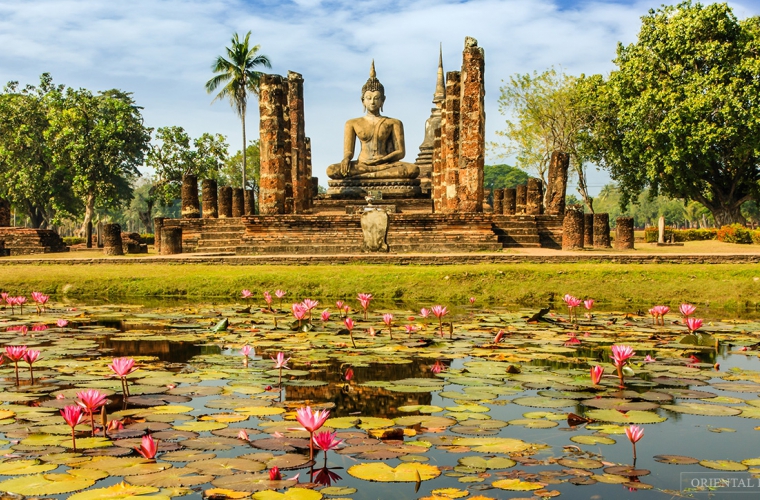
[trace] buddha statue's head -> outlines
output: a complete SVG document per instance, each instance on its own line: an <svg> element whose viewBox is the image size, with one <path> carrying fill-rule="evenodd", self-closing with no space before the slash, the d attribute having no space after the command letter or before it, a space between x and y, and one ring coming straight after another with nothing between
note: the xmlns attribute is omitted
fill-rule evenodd
<svg viewBox="0 0 760 500"><path fill-rule="evenodd" d="M362 88L362 95L361 99L366 111L367 110L372 111L382 110L383 105L385 100L384 87L377 78L373 59L371 66L369 79L365 83Z"/></svg>

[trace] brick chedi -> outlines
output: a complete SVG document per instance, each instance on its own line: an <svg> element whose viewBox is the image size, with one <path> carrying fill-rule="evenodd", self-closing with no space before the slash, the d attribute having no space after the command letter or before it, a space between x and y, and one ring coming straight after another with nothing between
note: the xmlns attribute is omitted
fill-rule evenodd
<svg viewBox="0 0 760 500"><path fill-rule="evenodd" d="M439 50L439 59L435 92L434 91L433 103L435 107L431 109L431 114L425 124L425 133L423 142L419 148L419 153L415 163L420 169L419 179L422 193L432 195L433 187L433 160L435 148L435 141L439 140L442 116L442 110L445 99L445 88L443 67L442 60L442 54Z"/></svg>

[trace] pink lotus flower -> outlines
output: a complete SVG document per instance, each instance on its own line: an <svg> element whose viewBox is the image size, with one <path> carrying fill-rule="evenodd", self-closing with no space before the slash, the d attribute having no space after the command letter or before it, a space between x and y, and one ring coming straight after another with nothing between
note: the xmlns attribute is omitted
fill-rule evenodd
<svg viewBox="0 0 760 500"><path fill-rule="evenodd" d="M409 337L410 339L412 335L416 330L417 332L417 328L415 325L411 324L408 324L404 326L406 331L409 335Z"/></svg>
<svg viewBox="0 0 760 500"><path fill-rule="evenodd" d="M420 310L420 314L422 318L426 319L428 318L431 311L429 309L423 308Z"/></svg>
<svg viewBox="0 0 760 500"><path fill-rule="evenodd" d="M36 350L28 349L25 353L23 357L24 361L25 361L29 364L30 372L31 384L34 385L33 363L38 359L40 355L40 351Z"/></svg>
<svg viewBox="0 0 760 500"><path fill-rule="evenodd" d="M272 481L280 481L282 480L282 476L277 466L273 466L269 471L269 479Z"/></svg>
<svg viewBox="0 0 760 500"><path fill-rule="evenodd" d="M341 313L343 310L344 302L340 300L339 300L337 301L336 302L336 307Z"/></svg>
<svg viewBox="0 0 760 500"><path fill-rule="evenodd" d="M582 303L581 299L575 297L567 293L563 298L563 299L567 306L569 311L569 318L572 322L574 316L574 312L577 307ZM577 312L575 312L575 319L577 322Z"/></svg>
<svg viewBox="0 0 760 500"><path fill-rule="evenodd" d="M336 438L336 432L322 431L313 435L312 440L314 445L325 452L336 449L343 443L343 440Z"/></svg>
<svg viewBox="0 0 760 500"><path fill-rule="evenodd" d="M691 316L695 311L696 310L696 306L686 303L684 303L680 305L679 310L682 315L687 318Z"/></svg>
<svg viewBox="0 0 760 500"><path fill-rule="evenodd" d="M371 337L375 337L377 333L374 327L370 326L367 331L368 335Z"/></svg>
<svg viewBox="0 0 760 500"><path fill-rule="evenodd" d="M703 320L702 319L687 317L686 322L687 327L690 333L694 333L695 332L701 328L703 324Z"/></svg>
<svg viewBox="0 0 760 500"><path fill-rule="evenodd" d="M253 295L253 293L248 289L244 289L241 291L241 295L243 299L248 299L252 297Z"/></svg>
<svg viewBox="0 0 760 500"><path fill-rule="evenodd" d="M450 311L444 306L436 305L431 308L431 312L438 318L439 322L440 335L442 338L443 334L442 323L442 318Z"/></svg>
<svg viewBox="0 0 760 500"><path fill-rule="evenodd" d="M635 425L631 425L624 430L629 440L633 446L633 458L635 464L636 456L636 443L642 438L644 434L644 430L642 427Z"/></svg>
<svg viewBox="0 0 760 500"><path fill-rule="evenodd" d="M311 311L313 309L317 306L318 306L319 302L308 298L303 300L301 304L307 311Z"/></svg>
<svg viewBox="0 0 760 500"><path fill-rule="evenodd" d="M92 435L95 436L93 413L103 406L107 403L106 395L95 389L91 389L77 393L77 404L84 409L84 411L90 416Z"/></svg>
<svg viewBox="0 0 760 500"><path fill-rule="evenodd" d="M434 365L431 366L431 372L435 374L441 373L445 370L445 366L440 360L436 360L434 364Z"/></svg>
<svg viewBox="0 0 760 500"><path fill-rule="evenodd" d="M285 354L282 352L278 352L276 356L276 358L272 357L270 357L274 362L275 360L275 368L282 369L282 368L287 369L289 369L288 365L287 367L287 362L292 358L289 358L285 359Z"/></svg>
<svg viewBox="0 0 760 500"><path fill-rule="evenodd" d="M279 299L285 298L286 292L280 289L277 289L275 292L275 296Z"/></svg>
<svg viewBox="0 0 760 500"><path fill-rule="evenodd" d="M299 408L296 413L296 420L304 427L302 428L310 433L310 460L313 460L314 448L313 436L315 431L322 427L322 426L329 417L330 413L329 410L320 410L313 412L310 406Z"/></svg>
<svg viewBox="0 0 760 500"><path fill-rule="evenodd" d="M240 351L243 356L247 358L250 354L252 349L251 350L251 346L247 345L246 345L242 347Z"/></svg>
<svg viewBox="0 0 760 500"><path fill-rule="evenodd" d="M38 314L42 309L44 312L44 305L49 301L49 296L44 294L40 292L32 292L32 299L36 302Z"/></svg>
<svg viewBox="0 0 760 500"><path fill-rule="evenodd" d="M604 368L599 365L591 367L590 372L593 385L598 385L602 378L604 372Z"/></svg>
<svg viewBox="0 0 760 500"><path fill-rule="evenodd" d="M363 309L364 313L364 319L366 320L367 319L368 309L370 303L372 299L373 298L371 294L361 293L358 294L358 299Z"/></svg>
<svg viewBox="0 0 760 500"><path fill-rule="evenodd" d="M343 377L343 378L345 381L349 381L353 379L354 375L354 371L352 368L348 368L345 373Z"/></svg>
<svg viewBox="0 0 760 500"><path fill-rule="evenodd" d="M654 362L657 360L649 355L646 355L646 356L644 360L645 363L649 363Z"/></svg>
<svg viewBox="0 0 760 500"><path fill-rule="evenodd" d="M590 310L588 311L592 310L595 301L593 300L595 299L586 299L588 300L584 300L583 302L585 309Z"/></svg>
<svg viewBox="0 0 760 500"><path fill-rule="evenodd" d="M473 305L474 305L474 304L476 300L476 298L474 297L470 297L469 300L470 304Z"/></svg>
<svg viewBox="0 0 760 500"><path fill-rule="evenodd" d="M349 331L350 338L352 342L353 347L356 348L355 342L353 336L353 329L355 325L354 321L349 317L344 318L344 324Z"/></svg>
<svg viewBox="0 0 760 500"><path fill-rule="evenodd" d="M244 440L245 441L249 441L249 437L246 430L245 429L241 429L237 435L238 439Z"/></svg>
<svg viewBox="0 0 760 500"><path fill-rule="evenodd" d="M133 373L137 368L134 367L135 362L133 358L123 357L119 358L113 358L112 363L108 366L116 375L120 377L122 385L123 395L125 398L129 397L128 383L126 379L127 375Z"/></svg>
<svg viewBox="0 0 760 500"><path fill-rule="evenodd" d="M78 406L74 405L70 405L63 408L60 412L66 423L71 427L72 435L72 448L76 453L75 427L81 422L83 417L82 413L82 409Z"/></svg>
<svg viewBox="0 0 760 500"><path fill-rule="evenodd" d="M321 314L321 320L325 322L329 321L331 314L328 309L325 309Z"/></svg>
<svg viewBox="0 0 760 500"><path fill-rule="evenodd" d="M56 324L59 328L63 328L69 325L69 321L65 319L58 319L56 323Z"/></svg>
<svg viewBox="0 0 760 500"><path fill-rule="evenodd" d="M140 448L133 448L146 459L151 460L155 458L157 451L158 447L157 443L150 434L149 434L142 437L141 445Z"/></svg>
<svg viewBox="0 0 760 500"><path fill-rule="evenodd" d="M271 294L267 291L266 290L263 294L264 297L268 307L271 311L272 298Z"/></svg>
<svg viewBox="0 0 760 500"><path fill-rule="evenodd" d="M391 341L392 339L392 326L394 318L393 314L389 313L385 313L382 317L383 321L389 329L389 334Z"/></svg>
<svg viewBox="0 0 760 500"><path fill-rule="evenodd" d="M8 359L14 362L16 381L16 385L19 385L18 368L18 361L22 359L27 350L27 346L6 346L5 350L5 354Z"/></svg>
<svg viewBox="0 0 760 500"><path fill-rule="evenodd" d="M299 321L299 327L301 322L305 318L308 311L304 308L302 304L293 303L291 307L292 313L295 319Z"/></svg>
<svg viewBox="0 0 760 500"><path fill-rule="evenodd" d="M504 337L505 335L505 333L503 329L500 329L493 341L494 345L495 344L499 343Z"/></svg>
<svg viewBox="0 0 760 500"><path fill-rule="evenodd" d="M631 347L626 345L613 345L611 348L613 362L615 366L621 367L625 364L627 360L631 358L635 353Z"/></svg>

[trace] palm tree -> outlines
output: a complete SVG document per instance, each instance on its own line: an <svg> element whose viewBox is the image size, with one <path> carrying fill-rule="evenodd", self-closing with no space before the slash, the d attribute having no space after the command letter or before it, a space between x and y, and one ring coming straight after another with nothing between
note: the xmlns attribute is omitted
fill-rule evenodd
<svg viewBox="0 0 760 500"><path fill-rule="evenodd" d="M225 98L229 99L230 103L236 110L242 121L242 128L243 146L242 151L246 151L246 137L245 118L247 105L248 91L258 96L259 92L259 84L262 73L254 70L255 66L272 67L268 56L257 54L261 45L249 46L250 30L241 43L237 33L233 34L231 41L231 46L226 48L227 58L219 56L211 67L216 75L205 84L207 92L211 93L221 87L213 101ZM246 189L246 155L243 153L242 188Z"/></svg>

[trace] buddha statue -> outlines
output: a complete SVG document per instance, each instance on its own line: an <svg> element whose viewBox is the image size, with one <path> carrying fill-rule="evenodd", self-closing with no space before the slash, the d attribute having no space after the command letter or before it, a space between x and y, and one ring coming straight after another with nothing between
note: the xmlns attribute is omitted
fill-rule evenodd
<svg viewBox="0 0 760 500"><path fill-rule="evenodd" d="M402 121L380 115L385 99L384 88L377 78L373 60L369 78L362 88L362 95L361 99L366 111L364 116L348 120L345 125L344 138L344 156L342 162L331 165L327 168L327 176L332 179L349 181L376 180L407 180L416 179L419 174L419 167L414 164L400 161L405 155L405 142ZM353 160L357 137L361 143L361 149L357 160Z"/></svg>

